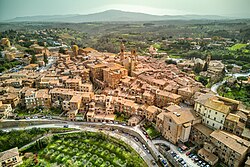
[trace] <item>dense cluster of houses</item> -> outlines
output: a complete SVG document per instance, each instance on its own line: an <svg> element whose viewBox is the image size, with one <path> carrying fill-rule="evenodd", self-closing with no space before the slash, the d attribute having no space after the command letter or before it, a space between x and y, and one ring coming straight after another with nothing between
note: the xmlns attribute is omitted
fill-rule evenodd
<svg viewBox="0 0 250 167"><path fill-rule="evenodd" d="M229 166L239 166L244 164L250 147L250 111L246 110L241 102L218 96L214 94L200 83L195 80L193 75L181 71L177 66L172 64L168 65L163 61L148 57L137 55L136 51L126 52L125 45L121 43L120 54L102 53L90 48L69 50L64 54L56 52L50 52L44 48L40 48L39 53L45 53L57 62L49 69L41 72L36 70L38 65L29 63L23 70L16 72L3 74L0 78L0 112L2 119L12 115L12 110L18 105L24 106L28 109L39 107L45 108L60 107L71 121L85 120L91 122L113 122L116 117L116 113L123 113L130 117L128 124L132 126L136 125L144 118L151 122L155 123L156 127L161 133L164 138L175 144L180 143L184 143L190 140L198 144L200 148L198 152L199 156L212 165L216 164L219 158Z"/></svg>

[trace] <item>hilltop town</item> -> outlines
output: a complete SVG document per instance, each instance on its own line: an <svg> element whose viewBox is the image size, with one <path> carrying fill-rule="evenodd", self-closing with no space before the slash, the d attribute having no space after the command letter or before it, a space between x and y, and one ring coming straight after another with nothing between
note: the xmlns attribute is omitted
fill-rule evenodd
<svg viewBox="0 0 250 167"><path fill-rule="evenodd" d="M135 127L139 126L148 141L160 136L170 143L178 147L178 152L159 150L174 165L188 166L188 162L202 166L213 166L220 161L228 166L248 166L250 161L247 157L250 146L250 112L242 102L228 98L220 96L212 91L203 84L197 81L196 77L192 71L199 70L206 76L215 80L223 76L225 65L220 61L211 59L211 55L208 54L205 60L197 59L186 60L178 63L168 63L164 59L159 59L154 55L160 55L168 53L158 53L154 46L149 47L149 55L145 56L138 53L136 48L126 50L126 43L120 42L119 53L102 52L89 47L81 48L76 45L69 47L50 47L40 46L36 42L30 46L29 54L22 56L18 49L14 52L4 51L5 58L10 62L18 62L14 67L2 73L0 77L0 99L1 121L9 119L22 120L45 119L66 120L72 122L80 122L110 124ZM2 38L1 44L11 48L10 42L7 38ZM192 148L189 144L197 146L191 151L197 154L186 152L188 146Z"/></svg>

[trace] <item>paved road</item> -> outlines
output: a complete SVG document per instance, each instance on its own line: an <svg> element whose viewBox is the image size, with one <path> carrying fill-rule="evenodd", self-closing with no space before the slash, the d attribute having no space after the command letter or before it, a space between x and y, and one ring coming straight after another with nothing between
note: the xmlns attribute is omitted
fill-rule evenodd
<svg viewBox="0 0 250 167"><path fill-rule="evenodd" d="M19 150L21 150L33 144L37 141L50 136L55 135L53 134L47 134L43 136L30 143L23 146L24 147L19 148ZM81 131L72 131L68 132L56 133L57 134L66 134L79 132Z"/></svg>
<svg viewBox="0 0 250 167"><path fill-rule="evenodd" d="M144 160L148 165L150 167L154 166L152 165L151 160L155 160L154 159L151 154L147 153L143 148L141 143L139 142L135 142L132 136L123 134L124 133L116 133L112 131L102 130L102 132L119 139L123 141L129 145L137 151L138 153ZM52 124L40 125L36 125L24 127L16 127L1 129L5 131L16 130L26 129L39 128L53 128L64 127L62 126L66 124L59 123L57 124ZM99 127L92 127L82 126L85 124L80 125L76 125L71 122L68 123L70 123L68 127L78 129L82 131L87 131L100 132ZM49 135L46 135L22 147L26 147L32 144L38 140L48 136ZM100 123L91 123L94 125L103 125ZM125 128L132 128L130 127L125 127L121 125L117 125L117 126L121 126ZM69 133L75 133L73 132L66 132ZM155 165L155 167L158 167L158 165Z"/></svg>
<svg viewBox="0 0 250 167"><path fill-rule="evenodd" d="M219 86L223 85L226 81L227 80L222 80L224 81L221 81L217 83L216 82L213 86L212 84L211 90L215 93L217 94L217 90L219 87ZM250 76L250 72L246 73L235 73L233 74L227 73L226 76L232 76L234 78L241 77L239 76L244 76L245 77Z"/></svg>
<svg viewBox="0 0 250 167"><path fill-rule="evenodd" d="M164 144L170 147L170 149L180 156L182 158L183 158L185 162L186 162L188 166L193 167L198 167L198 165L193 162L189 157L184 154L186 153L181 153L178 151L178 147L175 145L165 140L153 140L152 142L155 144Z"/></svg>

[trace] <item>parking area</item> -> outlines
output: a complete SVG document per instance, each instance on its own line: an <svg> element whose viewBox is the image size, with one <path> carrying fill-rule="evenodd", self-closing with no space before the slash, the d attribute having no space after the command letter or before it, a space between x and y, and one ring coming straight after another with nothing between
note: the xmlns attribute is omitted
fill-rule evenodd
<svg viewBox="0 0 250 167"><path fill-rule="evenodd" d="M175 166L184 167L200 167L198 166L205 167L210 167L210 165L204 161L197 155L190 152L191 149L186 148L184 151L183 148L177 146L165 140L153 140L153 142L157 147L162 154ZM162 147L160 147L158 146L161 145L166 145Z"/></svg>
<svg viewBox="0 0 250 167"><path fill-rule="evenodd" d="M183 152L180 148L176 149L178 150L177 153L175 149L175 151L171 150L168 151L173 159L181 165L179 166L185 167L190 166L194 167L192 166L209 167L211 166L208 164L199 157L197 156L199 155L194 154L189 151L184 152L184 150Z"/></svg>

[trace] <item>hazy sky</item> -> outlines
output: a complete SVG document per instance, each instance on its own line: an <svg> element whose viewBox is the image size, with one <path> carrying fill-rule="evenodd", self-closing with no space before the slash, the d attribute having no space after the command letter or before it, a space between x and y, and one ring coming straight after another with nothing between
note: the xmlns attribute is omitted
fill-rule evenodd
<svg viewBox="0 0 250 167"><path fill-rule="evenodd" d="M125 11L141 12L150 14L165 15L194 14L211 15L232 16L239 17L250 18L250 0L0 0L0 20L4 20L14 18L20 16L48 15L75 14L86 14L98 12L110 9L117 9Z"/></svg>

